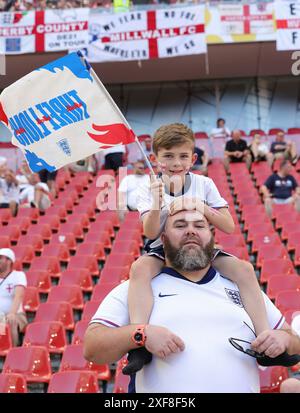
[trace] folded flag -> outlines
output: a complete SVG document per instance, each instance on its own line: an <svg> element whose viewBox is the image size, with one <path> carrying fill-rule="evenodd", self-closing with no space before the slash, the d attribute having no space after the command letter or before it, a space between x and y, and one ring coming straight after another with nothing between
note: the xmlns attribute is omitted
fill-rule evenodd
<svg viewBox="0 0 300 413"><path fill-rule="evenodd" d="M42 67L28 74L5 89L0 96L0 120L12 131L12 143L21 149L32 171L36 172L42 169L54 171L72 162L76 162L104 149L121 144L128 144L134 142L136 138L128 123L111 97L91 67L79 52L69 54Z"/></svg>

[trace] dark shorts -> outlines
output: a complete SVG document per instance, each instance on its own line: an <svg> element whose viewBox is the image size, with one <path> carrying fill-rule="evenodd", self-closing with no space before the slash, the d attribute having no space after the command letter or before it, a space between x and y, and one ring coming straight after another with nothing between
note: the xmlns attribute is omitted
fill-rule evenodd
<svg viewBox="0 0 300 413"><path fill-rule="evenodd" d="M56 177L58 171L51 172L47 171L49 170L43 169L39 171L38 174L40 178L41 182L46 183L48 182L46 181L53 181L57 178Z"/></svg>
<svg viewBox="0 0 300 413"><path fill-rule="evenodd" d="M9 208L10 204L9 206L9 203L0 203L0 208Z"/></svg>
<svg viewBox="0 0 300 413"><path fill-rule="evenodd" d="M165 253L162 245L155 248L151 248L150 246L153 241L149 240L151 241L147 241L144 247L144 249L146 253L146 255L150 256L154 256L164 261L165 261ZM214 259L218 256L229 256L231 257L232 255L222 250L214 248L214 254L213 259Z"/></svg>
<svg viewBox="0 0 300 413"><path fill-rule="evenodd" d="M104 168L107 169L112 169L115 171L116 171L121 167L123 166L123 156L124 154L120 152L116 152L116 153L109 154L105 156L105 164Z"/></svg>

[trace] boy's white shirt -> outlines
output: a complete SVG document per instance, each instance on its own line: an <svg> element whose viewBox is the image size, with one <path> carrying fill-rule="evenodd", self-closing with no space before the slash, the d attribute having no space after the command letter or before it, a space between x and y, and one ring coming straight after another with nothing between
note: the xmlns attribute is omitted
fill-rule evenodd
<svg viewBox="0 0 300 413"><path fill-rule="evenodd" d="M194 174L190 172L187 176L190 176L190 186L187 185L187 177L186 180L186 189L184 193L177 196L184 196L188 198L196 198L213 208L219 208L228 207L228 204L224 198L222 198L217 188L212 179L202 175ZM150 211L153 201L150 189L150 177L148 177L148 181L139 187L137 195L137 208L142 218L143 218L144 214ZM177 197L168 193L164 193L163 205L160 216L160 225L162 229L169 212L169 206ZM151 248L159 247L162 243L160 237L151 244Z"/></svg>

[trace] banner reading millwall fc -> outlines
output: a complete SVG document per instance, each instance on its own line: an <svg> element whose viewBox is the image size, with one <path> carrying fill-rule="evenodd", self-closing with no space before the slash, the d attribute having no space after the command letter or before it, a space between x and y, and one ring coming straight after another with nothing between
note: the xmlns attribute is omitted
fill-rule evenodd
<svg viewBox="0 0 300 413"><path fill-rule="evenodd" d="M205 38L204 9L204 5L190 7L174 8L143 11L135 11L119 14L106 14L92 11L90 15L89 25L90 41L86 54L86 58L91 62L116 61L141 60L179 56L206 53L207 48Z"/></svg>
<svg viewBox="0 0 300 413"><path fill-rule="evenodd" d="M53 171L72 162L76 162L104 149L113 147L119 144L127 144L135 141L135 136L124 117L90 66L82 57L80 53L71 53L32 72L17 81L5 89L0 96L0 119L12 132L12 143L21 149L32 171L36 172L42 169Z"/></svg>

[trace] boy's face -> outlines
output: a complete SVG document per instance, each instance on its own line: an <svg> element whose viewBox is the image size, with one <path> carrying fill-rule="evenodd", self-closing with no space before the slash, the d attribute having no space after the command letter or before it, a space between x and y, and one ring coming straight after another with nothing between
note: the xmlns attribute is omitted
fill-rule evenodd
<svg viewBox="0 0 300 413"><path fill-rule="evenodd" d="M159 171L169 176L175 176L173 175L183 176L187 173L195 162L197 158L197 154L194 154L192 148L190 144L184 144L180 146L175 146L169 149L162 148L158 151L157 155L153 155L158 164Z"/></svg>

